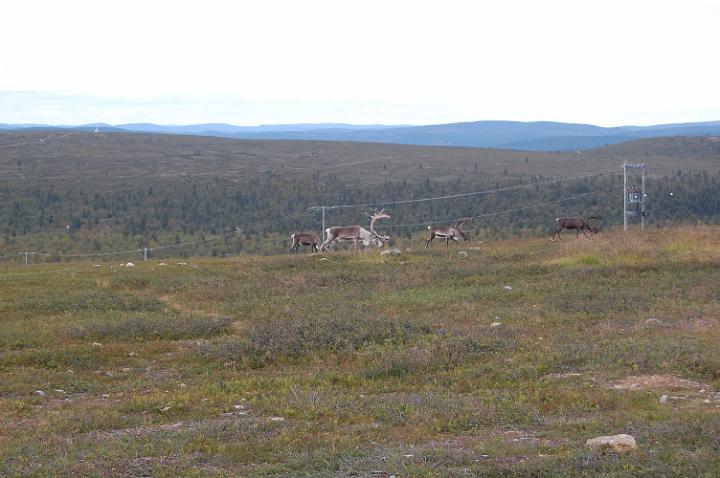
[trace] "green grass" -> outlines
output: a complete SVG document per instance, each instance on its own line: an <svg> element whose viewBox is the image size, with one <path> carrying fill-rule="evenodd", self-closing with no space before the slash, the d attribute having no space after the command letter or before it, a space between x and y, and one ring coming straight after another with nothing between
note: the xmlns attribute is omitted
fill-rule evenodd
<svg viewBox="0 0 720 478"><path fill-rule="evenodd" d="M720 466L720 307L720 229L703 227L601 235L590 241L568 237L561 242L533 239L488 243L461 259L454 251L413 252L394 257L347 253L192 260L196 268L145 262L132 268L86 263L3 266L0 282L0 476L499 476L715 476ZM633 433L640 448L628 454L591 452L584 444L588 438L617 433ZM617 387L621 380L662 375L660 386ZM660 403L662 394L684 398ZM645 323L652 316L661 323Z"/></svg>

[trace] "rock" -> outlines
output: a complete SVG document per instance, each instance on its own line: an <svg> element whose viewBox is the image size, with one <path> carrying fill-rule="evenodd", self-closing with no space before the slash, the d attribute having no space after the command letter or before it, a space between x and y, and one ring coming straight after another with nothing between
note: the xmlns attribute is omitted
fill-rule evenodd
<svg viewBox="0 0 720 478"><path fill-rule="evenodd" d="M618 452L626 452L637 448L636 442L633 436L626 434L617 434L619 435L606 436L602 436L587 440L586 445L594 450L600 450L606 447L608 447Z"/></svg>
<svg viewBox="0 0 720 478"><path fill-rule="evenodd" d="M166 412L170 410L172 408L169 406L167 406L160 409L161 412Z"/></svg>
<svg viewBox="0 0 720 478"><path fill-rule="evenodd" d="M645 325L652 326L660 326L662 325L662 321L661 321L657 318L653 317L649 317L651 318L648 318L644 321Z"/></svg>
<svg viewBox="0 0 720 478"><path fill-rule="evenodd" d="M167 264L163 262L162 262L157 265L161 266L167 266Z"/></svg>
<svg viewBox="0 0 720 478"><path fill-rule="evenodd" d="M125 264L125 267L133 267L136 265L134 264L135 263L129 262Z"/></svg>
<svg viewBox="0 0 720 478"><path fill-rule="evenodd" d="M36 390L33 394L40 398L47 398L48 396L46 392L42 390Z"/></svg>
<svg viewBox="0 0 720 478"><path fill-rule="evenodd" d="M103 346L102 343L96 342L94 342L90 345L94 348L101 347Z"/></svg>
<svg viewBox="0 0 720 478"><path fill-rule="evenodd" d="M270 420L273 421L283 421L286 420L282 417L270 417Z"/></svg>
<svg viewBox="0 0 720 478"><path fill-rule="evenodd" d="M501 324L501 322L493 322L491 325L491 327L499 327Z"/></svg>
<svg viewBox="0 0 720 478"><path fill-rule="evenodd" d="M665 394L661 396L659 401L661 402L659 403L663 403L663 404L668 402L668 395Z"/></svg>
<svg viewBox="0 0 720 478"><path fill-rule="evenodd" d="M390 248L392 249L387 249L382 251L380 254L384 256L389 255L397 255L402 254L402 251L398 248Z"/></svg>
<svg viewBox="0 0 720 478"><path fill-rule="evenodd" d="M460 250L462 251L458 251L458 256L462 258L467 258L469 255L467 251L464 251Z"/></svg>
<svg viewBox="0 0 720 478"><path fill-rule="evenodd" d="M504 289L508 291L512 291L513 288L511 286L507 285L506 286L505 284Z"/></svg>

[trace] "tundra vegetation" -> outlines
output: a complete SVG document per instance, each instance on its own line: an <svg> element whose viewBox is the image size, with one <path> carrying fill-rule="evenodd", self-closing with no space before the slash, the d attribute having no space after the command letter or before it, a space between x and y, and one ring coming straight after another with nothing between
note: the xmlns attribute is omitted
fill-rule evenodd
<svg viewBox="0 0 720 478"><path fill-rule="evenodd" d="M538 476L715 476L720 468L720 305L720 229L705 226L602 233L589 240L516 239L464 246L469 257L459 258L457 248L409 251L399 255L356 254L248 256L140 262L131 268L114 263L4 264L0 276L0 476L339 476ZM587 439L616 434L631 434L639 447L626 453L587 447Z"/></svg>

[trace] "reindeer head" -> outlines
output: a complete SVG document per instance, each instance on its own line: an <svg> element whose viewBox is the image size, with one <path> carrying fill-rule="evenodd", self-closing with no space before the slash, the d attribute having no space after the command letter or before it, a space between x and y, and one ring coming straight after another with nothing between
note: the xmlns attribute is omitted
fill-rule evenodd
<svg viewBox="0 0 720 478"><path fill-rule="evenodd" d="M372 214L366 212L365 214L371 218L370 231L373 235L376 246L382 247L383 243L382 241L387 241L390 239L389 235L383 235L376 232L374 228L376 221L382 219L389 219L392 217L386 213L384 209L379 211L375 210Z"/></svg>
<svg viewBox="0 0 720 478"><path fill-rule="evenodd" d="M596 234L599 233L599 227L595 226L593 226L590 222L590 221L597 220L601 220L602 218L603 217L596 216L592 216L586 219L586 224L588 225L588 229L592 234Z"/></svg>
<svg viewBox="0 0 720 478"><path fill-rule="evenodd" d="M463 237L464 241L468 241L467 235L467 231L463 230L462 227L467 223L473 220L469 218L464 218L457 221L454 227L460 234Z"/></svg>

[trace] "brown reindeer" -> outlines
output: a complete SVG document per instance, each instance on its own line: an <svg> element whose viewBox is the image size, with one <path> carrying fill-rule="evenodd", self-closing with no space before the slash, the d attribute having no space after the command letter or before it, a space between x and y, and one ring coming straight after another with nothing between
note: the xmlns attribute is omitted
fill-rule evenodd
<svg viewBox="0 0 720 478"><path fill-rule="evenodd" d="M560 218L556 218L557 229L551 238L553 242L555 235L557 235L559 240L561 240L560 232L565 229L576 229L576 237L579 237L580 230L588 240L589 238L586 232L587 230L592 234L596 234L599 232L599 228L595 227L590 224L590 221L603 219L598 216L593 216L586 219L573 217Z"/></svg>
<svg viewBox="0 0 720 478"><path fill-rule="evenodd" d="M437 237L444 238L446 242L446 246L448 246L450 240L457 242L459 242L458 237L462 237L464 241L468 240L466 231L462 230L462 226L471 221L471 219L459 219L454 226L428 226L429 233L426 242L425 250L429 248L434 238Z"/></svg>
<svg viewBox="0 0 720 478"><path fill-rule="evenodd" d="M318 252L318 246L321 242L317 234L313 233L295 233L290 236L292 243L290 249L290 253L297 251L300 245L307 246L311 246L311 252Z"/></svg>
<svg viewBox="0 0 720 478"><path fill-rule="evenodd" d="M359 242L366 246L373 244L378 247L382 247L384 241L389 240L389 236L378 234L374 228L376 220L391 218L384 210L376 211L372 214L366 213L371 219L370 232L359 225L343 226L334 226L326 229L326 239L320 246L319 251L326 250L330 245L339 240L346 241L352 241L356 251Z"/></svg>

